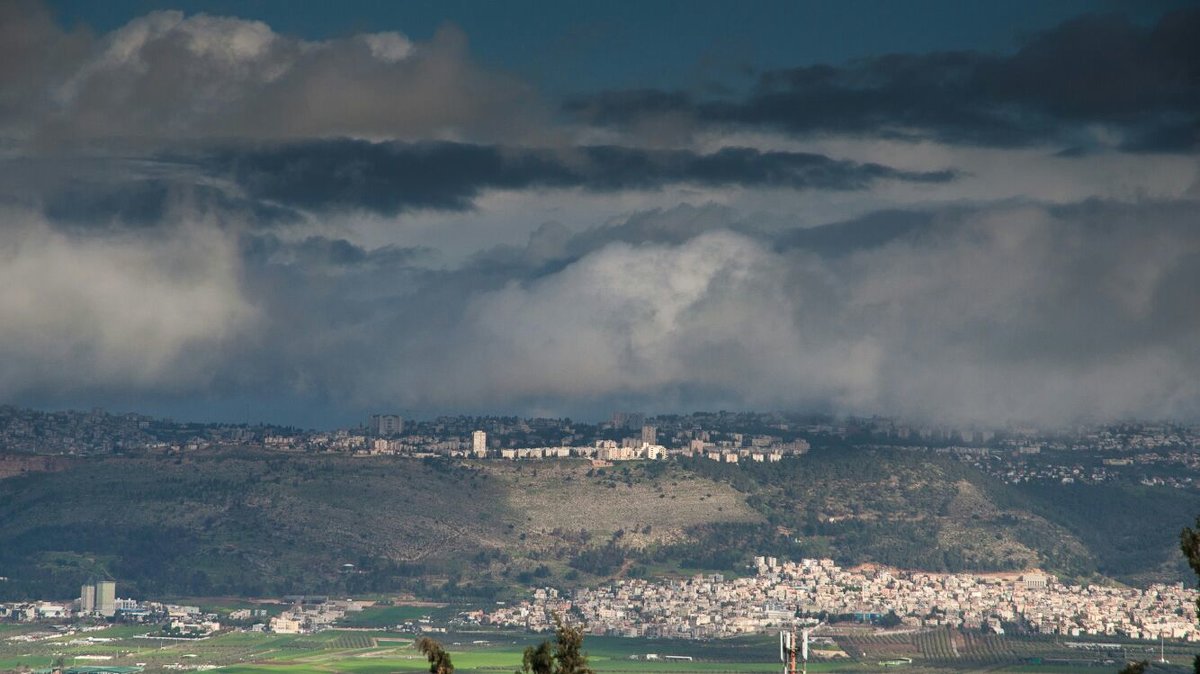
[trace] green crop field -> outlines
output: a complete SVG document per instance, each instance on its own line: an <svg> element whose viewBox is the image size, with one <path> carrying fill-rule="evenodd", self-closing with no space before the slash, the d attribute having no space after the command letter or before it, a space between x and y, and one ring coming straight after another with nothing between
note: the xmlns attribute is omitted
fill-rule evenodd
<svg viewBox="0 0 1200 674"><path fill-rule="evenodd" d="M123 626L92 632L56 635L36 626L7 626L0 634L0 672L47 667L60 656L69 664L143 665L149 674L174 669L215 668L223 674L383 674L427 671L425 660L414 648L412 635L370 630L334 630L312 635L278 635L234 631L201 640L162 640L145 638L151 627ZM1125 652L1107 655L1068 649L1055 639L1007 637L943 630L909 634L860 634L837 638L855 658L810 662L809 672L859 673L889 671L934 674L974 671L1057 674L1116 671L1124 658L1153 660L1149 643L1128 642ZM713 641L694 641L590 636L584 647L596 672L661 674L772 673L780 671L777 640L768 635ZM505 674L518 670L524 648L551 636L503 632L475 631L435 634L451 654L458 671L467 674ZM1192 647L1186 644L1167 644L1167 657L1178 665L1154 671L1190 671ZM914 663L884 668L881 663L898 657L911 657ZM689 656L693 661L661 660L666 655ZM1047 664L1026 664L1030 658L1045 658ZM28 635L40 635L35 641L20 640ZM657 654L660 659L646 660L647 654ZM1055 664L1069 658L1076 664Z"/></svg>
<svg viewBox="0 0 1200 674"><path fill-rule="evenodd" d="M0 670L46 667L58 656L71 663L75 656L110 656L106 664L145 664L147 671L159 671L168 667L214 665L231 674L282 674L306 672L322 673L375 674L425 671L424 659L412 647L412 637L383 632L336 630L314 635L273 635L250 633L230 633L203 640L177 641L146 639L147 627L117 627L101 631L49 637L32 642L0 641ZM678 641L590 637L586 645L593 667L601 672L773 672L778 670L774 641L767 639L739 639L712 643ZM547 636L486 632L441 634L460 672L510 672L519 667L524 647L536 644ZM689 655L697 659L692 662L644 661L630 658L647 654ZM112 641L85 643L87 636ZM832 671L829 666L817 666L812 671Z"/></svg>
<svg viewBox="0 0 1200 674"><path fill-rule="evenodd" d="M452 606L424 606L399 605L395 606L387 606L369 607L360 612L348 613L340 623L348 627L376 627L381 628L392 627L408 621L415 621L425 617L443 620L451 617L460 609Z"/></svg>
<svg viewBox="0 0 1200 674"><path fill-rule="evenodd" d="M752 641L731 640L725 643L711 643L590 637L586 647L591 666L599 672L662 672L666 673L775 672L779 670L774 642L760 639ZM379 648L357 653L311 653L288 661L269 664L235 665L220 670L229 674L282 674L308 672L331 674L338 672L353 674L384 674L388 672L425 671L425 660L406 643L381 642ZM536 644L541 638L529 635L485 634L452 634L443 639L459 672L509 672L519 668L524 647ZM690 662L631 660L632 655L643 656L648 653L663 655L689 655L698 659ZM853 667L847 663L840 666L813 664L811 671L847 671ZM737 655L751 656L754 660L742 661Z"/></svg>

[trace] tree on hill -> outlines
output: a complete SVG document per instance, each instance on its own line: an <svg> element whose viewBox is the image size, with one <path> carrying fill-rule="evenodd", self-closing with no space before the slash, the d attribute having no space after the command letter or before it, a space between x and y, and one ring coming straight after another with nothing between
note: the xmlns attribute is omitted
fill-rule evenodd
<svg viewBox="0 0 1200 674"><path fill-rule="evenodd" d="M449 654L445 650L441 643L428 637L421 637L415 644L417 649L426 656L430 664L430 674L453 674L454 668Z"/></svg>
<svg viewBox="0 0 1200 674"><path fill-rule="evenodd" d="M584 636L583 628L579 626L570 626L564 623L561 617L556 612L553 617L555 622L555 642L544 641L536 647L532 646L525 648L522 667L516 674L595 674L594 670L587 666L587 656L582 651Z"/></svg>

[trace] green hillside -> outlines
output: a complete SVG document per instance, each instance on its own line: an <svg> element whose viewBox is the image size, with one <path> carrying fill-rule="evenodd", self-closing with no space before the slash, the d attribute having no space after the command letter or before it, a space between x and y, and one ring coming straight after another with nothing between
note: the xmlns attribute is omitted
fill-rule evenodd
<svg viewBox="0 0 1200 674"><path fill-rule="evenodd" d="M531 584L589 583L613 575L652 575L708 569L741 572L752 555L830 556L845 564L870 561L933 570L1003 570L1039 566L1074 576L1101 574L1122 580L1185 579L1174 538L1200 509L1200 496L1166 488L1069 485L1005 486L950 458L924 453L831 448L773 465L728 466L701 459L593 469L581 461L455 463L450 461L269 454L241 452L185 457L119 457L78 461L57 472L31 473L0 480L0 576L0 598L70 596L87 575L102 570L121 580L123 595L275 595L287 593L386 593L406 591L432 598L488 598Z"/></svg>
<svg viewBox="0 0 1200 674"><path fill-rule="evenodd" d="M691 471L735 486L770 525L730 532L718 525L699 533L698 550L712 550L718 541L734 536L744 539L738 545L788 556L831 556L846 565L870 561L902 567L944 571L976 570L993 571L1039 567L1076 578L1098 575L1129 582L1190 580L1192 576L1178 550L1178 533L1200 513L1200 494L1166 487L1100 484L1003 484L958 461L944 455L897 450L829 449L776 465L727 466L699 459L684 463Z"/></svg>
<svg viewBox="0 0 1200 674"><path fill-rule="evenodd" d="M42 595L61 592L61 585L100 566L144 594L171 592L191 594L231 593L252 595L323 588L333 583L371 585L384 576L421 573L426 562L500 540L504 489L476 471L420 462L383 464L341 459L240 455L235 454L183 459L111 459L80 462L70 470L8 479L0 495L0 563L10 569L10 584L23 589L35 584ZM342 564L361 564L367 574L344 575Z"/></svg>

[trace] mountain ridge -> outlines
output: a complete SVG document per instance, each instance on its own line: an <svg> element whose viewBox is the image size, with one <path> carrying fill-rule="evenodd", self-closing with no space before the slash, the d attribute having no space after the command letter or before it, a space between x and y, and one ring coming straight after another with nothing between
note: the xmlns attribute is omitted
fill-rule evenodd
<svg viewBox="0 0 1200 674"><path fill-rule="evenodd" d="M1137 583L1188 578L1173 537L1200 508L1200 496L1171 489L1120 485L1007 485L964 463L936 453L853 448L825 448L771 465L729 465L698 459L627 463L600 469L578 460L512 462L290 454L236 450L191 455L88 458L53 464L54 471L28 472L0 480L0 565L11 579L0 586L4 598L69 596L79 577L103 567L133 592L145 594L242 594L411 592L428 598L508 596L534 584L571 587L619 576L690 574L700 570L742 574L752 555L831 557L845 564L871 563L933 571L1011 571L1036 567L1073 578Z"/></svg>

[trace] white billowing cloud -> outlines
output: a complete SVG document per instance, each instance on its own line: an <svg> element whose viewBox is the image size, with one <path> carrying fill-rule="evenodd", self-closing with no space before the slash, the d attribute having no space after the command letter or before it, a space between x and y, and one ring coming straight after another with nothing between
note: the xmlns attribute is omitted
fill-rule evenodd
<svg viewBox="0 0 1200 674"><path fill-rule="evenodd" d="M0 88L26 86L21 105L0 106L0 128L21 140L33 139L43 146L78 141L118 141L127 148L184 140L287 139L339 136L405 139L515 140L538 130L542 107L529 87L509 77L480 69L469 57L465 36L453 26L440 29L429 41L418 45L399 32L370 33L320 41L308 41L274 32L266 23L235 18L186 14L174 10L150 12L101 37L66 35L43 12L0 12L0 34L40 31L42 39L18 45L10 56L18 65L0 69Z"/></svg>
<svg viewBox="0 0 1200 674"><path fill-rule="evenodd" d="M815 257L783 257L746 236L717 230L675 245L613 243L593 252L558 273L523 284L517 282L472 296L460 327L453 334L441 336L441 355L435 363L397 363L405 396L414 404L487 403L527 399L560 400L566 407L578 400L668 398L738 399L743 405L793 403L856 405L876 396L879 349L871 339L852 336L829 340L824 327L807 328L830 299L829 273ZM397 373L387 370L378 374L389 378Z"/></svg>
<svg viewBox="0 0 1200 674"><path fill-rule="evenodd" d="M156 11L135 19L107 37L107 46L90 65L92 70L133 68L144 73L153 64L149 63L155 41L170 39L198 59L229 65L250 64L264 57L276 37L268 25L262 22L204 15L187 17L180 11Z"/></svg>
<svg viewBox="0 0 1200 674"><path fill-rule="evenodd" d="M362 39L366 42L372 54L377 59L389 63L394 63L406 59L412 54L414 47L410 40L405 36L396 32L382 32L362 35Z"/></svg>
<svg viewBox="0 0 1200 674"><path fill-rule="evenodd" d="M236 248L229 236L212 227L183 225L170 236L134 240L67 236L26 212L0 212L0 378L0 391L5 397L31 392L109 389L122 390L193 390L204 385L222 360L217 351L252 329L257 312L243 297L239 288L239 265Z"/></svg>
<svg viewBox="0 0 1200 674"><path fill-rule="evenodd" d="M754 242L722 233L701 237L677 248L615 244L587 257L556 276L521 287L516 284L475 298L469 313L478 338L486 384L496 391L520 387L513 393L601 393L625 386L636 389L673 383L701 382L711 377L711 372L690 371L686 350L727 347L740 320L778 320L760 314L761 305L741 302L751 286L760 286L769 299L779 288L780 270L761 267L769 259ZM787 330L771 338L787 341L792 331Z"/></svg>

